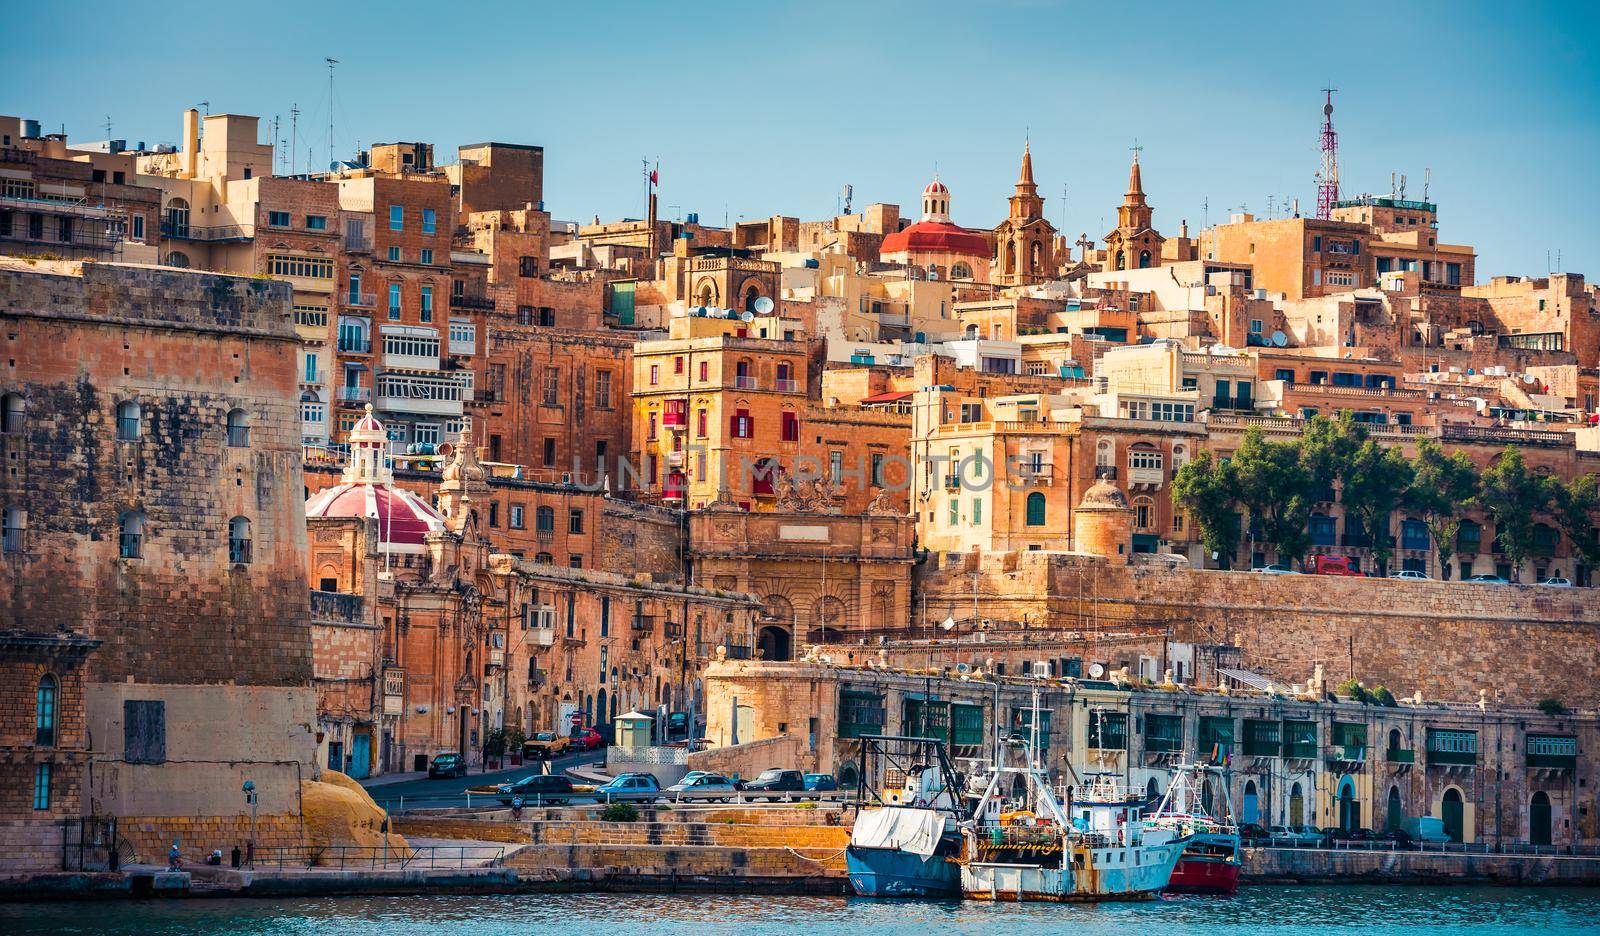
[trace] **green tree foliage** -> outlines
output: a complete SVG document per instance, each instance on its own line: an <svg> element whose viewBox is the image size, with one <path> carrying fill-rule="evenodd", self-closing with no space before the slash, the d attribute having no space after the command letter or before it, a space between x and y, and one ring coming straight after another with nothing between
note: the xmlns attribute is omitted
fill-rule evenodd
<svg viewBox="0 0 1600 936"><path fill-rule="evenodd" d="M1204 452L1188 462L1175 474L1171 487L1172 496L1198 527L1205 550L1218 556L1226 569L1237 549L1239 532L1234 507L1237 496L1237 485L1230 462L1215 459L1211 452Z"/></svg>
<svg viewBox="0 0 1600 936"><path fill-rule="evenodd" d="M1309 549L1310 539L1307 527L1318 489L1304 460L1298 442L1275 442L1267 439L1259 427L1253 426L1247 431L1239 448L1230 461L1236 480L1238 501L1247 509L1253 525L1258 525L1264 540L1275 548L1281 561L1300 560Z"/></svg>
<svg viewBox="0 0 1600 936"><path fill-rule="evenodd" d="M1342 411L1336 420L1322 415L1314 416L1306 425L1300 444L1301 453L1312 482L1319 491L1333 485L1336 481L1347 482L1352 462L1362 445L1367 441L1368 433L1365 425L1355 422L1350 411Z"/></svg>
<svg viewBox="0 0 1600 936"><path fill-rule="evenodd" d="M1426 439L1421 442L1414 463L1414 479L1402 498L1406 507L1421 514L1437 554L1442 577L1449 579L1450 560L1454 554L1462 513L1477 495L1480 483L1479 470L1464 453L1456 452L1447 454L1436 440Z"/></svg>
<svg viewBox="0 0 1600 936"><path fill-rule="evenodd" d="M1583 563L1592 569L1600 565L1600 540L1596 536L1594 522L1595 514L1600 511L1600 476L1590 473L1564 482L1550 481L1552 500L1551 513L1558 526L1573 544Z"/></svg>
<svg viewBox="0 0 1600 936"><path fill-rule="evenodd" d="M1519 577L1522 564L1533 551L1535 516L1546 510L1552 497L1552 482L1530 471L1519 449L1509 445L1482 475L1482 485L1476 501L1493 522L1500 549L1512 565L1514 579Z"/></svg>
<svg viewBox="0 0 1600 936"><path fill-rule="evenodd" d="M1394 547L1391 531L1392 514L1401 504L1416 475L1411 461L1397 448L1381 445L1369 438L1352 454L1343 472L1344 484L1341 495L1348 516L1353 515L1371 537L1371 552L1380 570L1385 572Z"/></svg>

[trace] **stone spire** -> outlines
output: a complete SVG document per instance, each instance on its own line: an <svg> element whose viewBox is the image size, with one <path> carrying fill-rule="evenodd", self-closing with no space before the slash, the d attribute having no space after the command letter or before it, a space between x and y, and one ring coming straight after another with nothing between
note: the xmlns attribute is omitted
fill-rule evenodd
<svg viewBox="0 0 1600 936"><path fill-rule="evenodd" d="M1009 197L1010 219L1029 220L1043 217L1043 200L1038 194L1037 186L1035 182L1031 157L1031 144L1026 140L1018 179L1013 196Z"/></svg>
<svg viewBox="0 0 1600 936"><path fill-rule="evenodd" d="M1118 208L1118 226L1126 232L1131 233L1151 227L1153 213L1147 202L1142 183L1142 173L1139 161L1139 147L1135 145L1128 186L1123 205Z"/></svg>

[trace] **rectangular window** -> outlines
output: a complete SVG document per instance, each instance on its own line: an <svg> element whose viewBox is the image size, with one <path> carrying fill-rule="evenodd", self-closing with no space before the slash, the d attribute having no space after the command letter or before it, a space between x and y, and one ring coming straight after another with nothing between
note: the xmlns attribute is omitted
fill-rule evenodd
<svg viewBox="0 0 1600 936"><path fill-rule="evenodd" d="M871 456L871 478L870 483L875 486L882 487L884 484L884 474L885 456L881 453L873 453Z"/></svg>
<svg viewBox="0 0 1600 936"><path fill-rule="evenodd" d="M982 521L983 507L983 501L981 497L973 499L971 522L973 526L981 525Z"/></svg>
<svg viewBox="0 0 1600 936"><path fill-rule="evenodd" d="M1151 752L1180 752L1183 746L1183 719L1181 715L1148 714L1144 718L1145 750Z"/></svg>
<svg viewBox="0 0 1600 936"><path fill-rule="evenodd" d="M436 213L435 209L425 207L422 211L422 229L423 233L428 234L436 233Z"/></svg>
<svg viewBox="0 0 1600 936"><path fill-rule="evenodd" d="M602 638L609 635L609 629L611 598L608 596L601 596L601 602L600 625L600 635Z"/></svg>
<svg viewBox="0 0 1600 936"><path fill-rule="evenodd" d="M35 769L33 801L33 809L37 811L49 810L51 805L52 763L45 762L37 765Z"/></svg>
<svg viewBox="0 0 1600 936"><path fill-rule="evenodd" d="M526 278L538 277L538 258L531 256L523 256L518 258L519 262L519 276Z"/></svg>
<svg viewBox="0 0 1600 936"><path fill-rule="evenodd" d="M1430 763L1443 764L1470 765L1477 763L1477 732L1468 730L1431 729L1427 730L1427 756Z"/></svg>
<svg viewBox="0 0 1600 936"><path fill-rule="evenodd" d="M569 511L569 533L576 534L582 534L584 531L584 514L582 509L573 509Z"/></svg>
<svg viewBox="0 0 1600 936"><path fill-rule="evenodd" d="M612 375L610 371L600 370L595 372L595 408L609 411L612 405Z"/></svg>
<svg viewBox="0 0 1600 936"><path fill-rule="evenodd" d="M840 693L838 732L839 737L853 738L864 735L881 734L886 722L886 709L883 694L847 690Z"/></svg>
<svg viewBox="0 0 1600 936"><path fill-rule="evenodd" d="M402 261L402 254L400 246L389 246L387 254L388 261L397 263Z"/></svg>
<svg viewBox="0 0 1600 936"><path fill-rule="evenodd" d="M308 230L319 231L323 231L327 230L327 217L319 215L307 215L306 220L306 226Z"/></svg>
<svg viewBox="0 0 1600 936"><path fill-rule="evenodd" d="M284 211L268 211L268 225L272 227L289 227L291 223L290 214Z"/></svg>
<svg viewBox="0 0 1600 936"><path fill-rule="evenodd" d="M1125 750L1127 746L1127 714L1122 712L1090 711L1089 714L1087 747L1104 750Z"/></svg>
<svg viewBox="0 0 1600 936"><path fill-rule="evenodd" d="M681 356L674 357L674 374L683 374L685 367L685 359Z"/></svg>
<svg viewBox="0 0 1600 936"><path fill-rule="evenodd" d="M394 283L389 285L389 292L388 315L390 320L399 320L401 316L401 302L402 296L400 284Z"/></svg>
<svg viewBox="0 0 1600 936"><path fill-rule="evenodd" d="M543 441L543 467L555 467L557 462L556 439L553 437L546 437Z"/></svg>
<svg viewBox="0 0 1600 936"><path fill-rule="evenodd" d="M433 319L433 286L425 285L421 287L420 301L420 316L422 322L431 322Z"/></svg>
<svg viewBox="0 0 1600 936"><path fill-rule="evenodd" d="M698 377L699 381L704 382L708 382L708 362L704 361L699 362Z"/></svg>
<svg viewBox="0 0 1600 936"><path fill-rule="evenodd" d="M510 506L509 519L509 526L513 529L525 529L525 506L515 504Z"/></svg>
<svg viewBox="0 0 1600 936"><path fill-rule="evenodd" d="M559 406L560 368L556 367L546 367L543 372L542 391L542 404L546 406Z"/></svg>
<svg viewBox="0 0 1600 936"><path fill-rule="evenodd" d="M404 227L404 209L402 205L390 205L389 212L389 224L390 230L396 232L403 231Z"/></svg>
<svg viewBox="0 0 1600 936"><path fill-rule="evenodd" d="M164 701L156 700L125 700L123 704L124 758L126 763L159 764L166 762L166 739Z"/></svg>
<svg viewBox="0 0 1600 936"><path fill-rule="evenodd" d="M834 450L829 452L829 478L832 483L837 484L842 483L843 473L843 451Z"/></svg>
<svg viewBox="0 0 1600 936"><path fill-rule="evenodd" d="M651 386L659 385L660 370L660 366L656 364L651 364L649 372L649 381Z"/></svg>
<svg viewBox="0 0 1600 936"><path fill-rule="evenodd" d="M748 409L737 409L731 420L731 433L734 438L750 439L753 435L753 421Z"/></svg>
<svg viewBox="0 0 1600 936"><path fill-rule="evenodd" d="M786 410L781 413L781 441L796 442L799 438L799 423L797 413Z"/></svg>
<svg viewBox="0 0 1600 936"><path fill-rule="evenodd" d="M145 216L141 214L134 214L131 218L131 239L135 241L143 241L145 234ZM1456 265L1458 274L1460 265Z"/></svg>
<svg viewBox="0 0 1600 936"><path fill-rule="evenodd" d="M432 265L434 261L433 259L434 253L431 248L423 248L420 252L420 263L424 265Z"/></svg>
<svg viewBox="0 0 1600 936"><path fill-rule="evenodd" d="M959 508L959 498L955 497L950 497L948 507L948 525L953 527L959 524L959 519L960 515Z"/></svg>

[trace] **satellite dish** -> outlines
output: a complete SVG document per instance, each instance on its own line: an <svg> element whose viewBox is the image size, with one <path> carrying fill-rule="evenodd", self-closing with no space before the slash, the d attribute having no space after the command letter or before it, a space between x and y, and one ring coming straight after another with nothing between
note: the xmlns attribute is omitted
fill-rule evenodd
<svg viewBox="0 0 1600 936"><path fill-rule="evenodd" d="M1275 330L1270 336L1272 344L1276 347L1282 348L1287 346L1287 336L1282 330Z"/></svg>
<svg viewBox="0 0 1600 936"><path fill-rule="evenodd" d="M965 674L969 673L971 671L971 667L968 663L962 662L958 662L955 668L958 673Z"/></svg>
<svg viewBox="0 0 1600 936"><path fill-rule="evenodd" d="M956 626L956 622L953 616L949 616L940 625L943 630L947 631L951 630Z"/></svg>
<svg viewBox="0 0 1600 936"><path fill-rule="evenodd" d="M745 311L740 316L740 320L747 323L752 322L756 316L752 311Z"/></svg>
<svg viewBox="0 0 1600 936"><path fill-rule="evenodd" d="M927 275L927 279L931 281L936 281L940 278L937 270L930 270Z"/></svg>
<svg viewBox="0 0 1600 936"><path fill-rule="evenodd" d="M1089 674L1091 678L1098 679L1102 678L1105 673L1105 669L1103 665L1099 663L1093 663L1089 668Z"/></svg>
<svg viewBox="0 0 1600 936"><path fill-rule="evenodd" d="M753 306L754 312L762 315L766 315L772 312L774 305L772 298L761 296L754 301Z"/></svg>

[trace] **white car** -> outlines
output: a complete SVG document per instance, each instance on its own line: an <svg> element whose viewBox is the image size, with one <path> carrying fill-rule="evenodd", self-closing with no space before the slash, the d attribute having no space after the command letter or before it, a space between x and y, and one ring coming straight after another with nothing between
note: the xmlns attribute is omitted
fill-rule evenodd
<svg viewBox="0 0 1600 936"><path fill-rule="evenodd" d="M1560 577L1552 577L1541 581L1540 584L1544 586L1557 587L1574 587L1573 582L1566 578Z"/></svg>
<svg viewBox="0 0 1600 936"><path fill-rule="evenodd" d="M1253 568L1250 572L1260 574L1289 575L1301 574L1286 566L1279 564L1271 564L1265 566Z"/></svg>
<svg viewBox="0 0 1600 936"><path fill-rule="evenodd" d="M1431 580L1431 577L1421 571L1411 570L1400 570L1390 574L1390 578L1406 580Z"/></svg>

